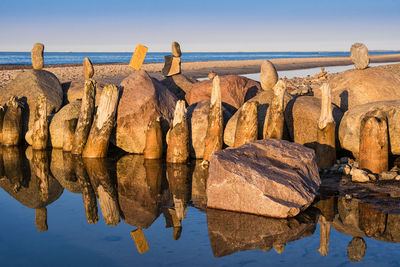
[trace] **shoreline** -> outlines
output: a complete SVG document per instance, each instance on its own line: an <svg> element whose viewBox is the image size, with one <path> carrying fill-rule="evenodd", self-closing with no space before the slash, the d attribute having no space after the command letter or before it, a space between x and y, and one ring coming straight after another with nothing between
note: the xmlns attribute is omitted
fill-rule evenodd
<svg viewBox="0 0 400 267"><path fill-rule="evenodd" d="M211 69L219 75L226 75L230 74L235 75L256 73L260 72L261 63L266 59L258 59L256 60L215 61L182 62L182 73L190 77L197 78L206 77ZM353 64L350 57L311 57L307 58L291 58L269 59L274 64L277 71L304 69L320 67L339 66L345 66ZM105 63L103 64L93 64L95 69L94 79L103 79L117 82L130 74L132 70L127 63ZM60 81L62 83L75 80L83 80L83 69L82 64L69 64L67 65L53 65L45 66L44 70L54 73ZM8 83L17 72L32 68L31 66L21 65L0 65L0 87ZM161 73L164 63L144 63L142 69L146 71L153 77L160 79L164 78ZM370 63L381 63L400 62L400 54L392 54L390 55L376 55L370 56Z"/></svg>

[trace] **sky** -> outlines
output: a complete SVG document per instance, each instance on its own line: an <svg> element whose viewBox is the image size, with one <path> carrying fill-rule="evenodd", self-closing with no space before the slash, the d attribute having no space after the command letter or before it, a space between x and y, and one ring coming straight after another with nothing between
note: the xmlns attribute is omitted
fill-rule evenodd
<svg viewBox="0 0 400 267"><path fill-rule="evenodd" d="M45 44L45 51L102 52L132 52L138 43L148 46L150 52L166 52L170 50L172 41L180 42L182 52L224 52L305 51L348 51L353 42L364 42L370 50L400 50L400 0L279 0L240 0L98 0L0 0L0 51L30 51L34 42L41 42Z"/></svg>

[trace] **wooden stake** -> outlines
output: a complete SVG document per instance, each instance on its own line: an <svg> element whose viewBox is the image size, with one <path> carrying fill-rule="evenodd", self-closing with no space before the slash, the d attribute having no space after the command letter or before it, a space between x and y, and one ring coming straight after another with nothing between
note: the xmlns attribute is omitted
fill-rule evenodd
<svg viewBox="0 0 400 267"><path fill-rule="evenodd" d="M388 140L387 117L382 114L375 115L367 115L361 120L360 135L359 160L359 169L367 169L372 172L378 174L388 170L388 157L389 153Z"/></svg>
<svg viewBox="0 0 400 267"><path fill-rule="evenodd" d="M162 158L163 150L163 140L161 126L160 121L160 117L157 117L157 118L149 123L146 133L146 141L144 151L144 158L147 159L158 159Z"/></svg>
<svg viewBox="0 0 400 267"><path fill-rule="evenodd" d="M242 107L238 118L236 130L235 132L234 147L238 147L251 141L257 140L258 136L258 114L257 110L258 106L258 102L246 102Z"/></svg>
<svg viewBox="0 0 400 267"><path fill-rule="evenodd" d="M271 104L267 111L264 124L263 133L263 139L282 139L283 135L284 125L284 97L286 89L286 85L284 81L280 79L273 88L273 92L274 92Z"/></svg>
<svg viewBox="0 0 400 267"><path fill-rule="evenodd" d="M94 111L95 107L95 102L96 82L93 80L86 80L85 82L80 113L74 135L72 148L71 153L74 154L82 154L84 148L88 137L93 118Z"/></svg>
<svg viewBox="0 0 400 267"><path fill-rule="evenodd" d="M106 156L108 148L110 135L113 128L115 124L115 116L117 107L119 92L118 88L114 85L107 85L103 90L100 98L100 102L98 107L97 112L92 125L86 145L83 152L83 157L92 158L101 158Z"/></svg>
<svg viewBox="0 0 400 267"><path fill-rule="evenodd" d="M204 141L205 145L203 157L203 161L208 162L211 160L211 156L217 151L222 149L223 145L223 125L222 108L221 97L220 80L218 75L213 78L213 85L211 94L211 98L209 114L208 119L208 124L206 136Z"/></svg>
<svg viewBox="0 0 400 267"><path fill-rule="evenodd" d="M316 151L317 163L320 168L327 168L333 166L336 162L336 149L335 143L336 139L335 136L336 126L335 122L333 118L332 110L331 97L331 90L328 83L326 83L321 86L321 113L317 129L317 142Z"/></svg>
<svg viewBox="0 0 400 267"><path fill-rule="evenodd" d="M16 97L13 95L7 103L7 109L4 116L3 123L3 127L2 132L3 142L2 142L4 146L15 146L19 144L21 132L21 114L22 112Z"/></svg>
<svg viewBox="0 0 400 267"><path fill-rule="evenodd" d="M184 100L179 100L176 105L174 116L173 124L172 128L168 131L167 138L167 145L168 143L166 161L170 163L185 163L189 156L188 146L189 142L189 134L186 116L186 109Z"/></svg>
<svg viewBox="0 0 400 267"><path fill-rule="evenodd" d="M68 120L64 121L64 125L63 142L63 151L69 152L71 151L73 146L73 142L75 131L75 130L77 123L77 119L70 119L72 120Z"/></svg>

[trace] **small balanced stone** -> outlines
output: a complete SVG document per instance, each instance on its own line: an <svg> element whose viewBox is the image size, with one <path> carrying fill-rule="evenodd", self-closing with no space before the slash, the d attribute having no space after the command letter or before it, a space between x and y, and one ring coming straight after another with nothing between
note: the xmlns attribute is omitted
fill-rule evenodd
<svg viewBox="0 0 400 267"><path fill-rule="evenodd" d="M216 73L212 70L211 70L208 75L208 78L211 80L213 80L216 75Z"/></svg>
<svg viewBox="0 0 400 267"><path fill-rule="evenodd" d="M172 76L177 74L181 73L181 62L180 57L171 56L167 55L166 57L165 55L165 64L162 70L163 75L166 77Z"/></svg>
<svg viewBox="0 0 400 267"><path fill-rule="evenodd" d="M147 53L148 49L146 46L139 44L138 44L135 49L134 53L129 64L130 67L136 70L140 70L144 61L145 57Z"/></svg>
<svg viewBox="0 0 400 267"><path fill-rule="evenodd" d="M83 62L84 76L85 80L91 79L93 77L94 73L94 69L92 63L89 58L86 57Z"/></svg>
<svg viewBox="0 0 400 267"><path fill-rule="evenodd" d="M278 80L278 74L274 66L269 60L264 60L261 66L260 76L260 80L261 86L264 91L270 90L274 87Z"/></svg>
<svg viewBox="0 0 400 267"><path fill-rule="evenodd" d="M172 42L172 53L174 57L181 57L182 53L181 52L180 46L178 42Z"/></svg>
<svg viewBox="0 0 400 267"><path fill-rule="evenodd" d="M31 51L31 56L33 69L42 69L44 66L44 60L43 56L44 50L44 45L41 43L35 43Z"/></svg>
<svg viewBox="0 0 400 267"><path fill-rule="evenodd" d="M360 43L356 43L351 46L350 55L352 61L356 69L362 70L368 67L370 59L369 60L369 55L367 47L364 44Z"/></svg>

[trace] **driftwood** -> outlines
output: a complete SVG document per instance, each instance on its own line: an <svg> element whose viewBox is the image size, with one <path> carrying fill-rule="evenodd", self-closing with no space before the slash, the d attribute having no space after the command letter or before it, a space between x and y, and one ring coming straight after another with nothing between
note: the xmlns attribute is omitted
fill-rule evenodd
<svg viewBox="0 0 400 267"><path fill-rule="evenodd" d="M74 135L75 134L75 130L77 123L77 119L73 119L69 120L65 120L64 123L63 142L63 151L69 152L72 151Z"/></svg>
<svg viewBox="0 0 400 267"><path fill-rule="evenodd" d="M286 89L286 85L284 81L280 79L272 89L274 93L273 95L271 104L267 111L264 124L263 133L263 139L282 139L283 135L284 125L284 96Z"/></svg>
<svg viewBox="0 0 400 267"><path fill-rule="evenodd" d="M333 166L336 162L336 147L335 143L336 139L335 136L336 124L333 118L332 110L331 97L331 91L329 85L326 83L321 86L321 113L317 129L317 142L316 151L317 163L320 168L327 168Z"/></svg>
<svg viewBox="0 0 400 267"><path fill-rule="evenodd" d="M38 96L37 101L35 107L35 111L32 136L32 149L37 150L42 150L46 149L47 145L48 137L48 133L47 110L47 104L46 95L42 94Z"/></svg>
<svg viewBox="0 0 400 267"><path fill-rule="evenodd" d="M95 100L96 82L93 80L87 80L85 82L80 113L75 131L71 153L74 154L82 154L84 148L88 137L93 118L94 111L95 107Z"/></svg>
<svg viewBox="0 0 400 267"><path fill-rule="evenodd" d="M3 139L1 143L5 146L14 146L18 145L20 140L21 134L21 117L22 111L20 107L16 97L11 97L7 104L7 109L5 113L3 121L2 136Z"/></svg>
<svg viewBox="0 0 400 267"><path fill-rule="evenodd" d="M166 161L170 163L185 163L189 156L189 152L188 148L189 142L189 135L188 126L187 122L186 115L185 101L179 100L176 105L174 116L173 124L167 135L167 145L168 143Z"/></svg>
<svg viewBox="0 0 400 267"><path fill-rule="evenodd" d="M210 161L212 155L217 151L222 149L223 143L223 125L222 108L221 97L220 80L218 75L213 78L213 85L211 94L211 98L209 114L208 119L208 124L206 136L204 141L205 143L203 158L203 161L208 162Z"/></svg>
<svg viewBox="0 0 400 267"><path fill-rule="evenodd" d="M149 123L146 133L146 141L144 151L144 158L147 159L159 159L162 157L163 151L163 139L160 121L159 117Z"/></svg>
<svg viewBox="0 0 400 267"><path fill-rule="evenodd" d="M83 151L83 157L92 158L101 158L106 156L108 148L110 135L113 128L115 124L115 120L118 100L119 92L118 88L114 85L107 85L103 90L100 98L100 102L98 107L97 112L92 125L86 145Z"/></svg>
<svg viewBox="0 0 400 267"><path fill-rule="evenodd" d="M74 168L75 174L82 188L82 195L87 221L90 224L95 224L99 220L98 211L97 201L96 197L95 192L92 186L88 175L83 161L80 156L73 156L74 164Z"/></svg>
<svg viewBox="0 0 400 267"><path fill-rule="evenodd" d="M234 147L238 147L251 141L257 140L258 136L258 111L257 113L258 102L246 102L242 107L238 119L235 134Z"/></svg>
<svg viewBox="0 0 400 267"><path fill-rule="evenodd" d="M365 116L361 122L360 133L359 161L359 169L367 169L374 173L381 173L388 170L389 145L388 141L388 137L387 118L383 115L369 115Z"/></svg>
<svg viewBox="0 0 400 267"><path fill-rule="evenodd" d="M100 208L103 216L107 225L117 225L120 220L120 210L117 198L117 192L115 187L115 183L112 181L107 168L106 162L104 159L96 158L91 159L89 158L84 158L84 161L88 175L90 178L91 183L97 195Z"/></svg>

